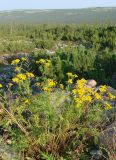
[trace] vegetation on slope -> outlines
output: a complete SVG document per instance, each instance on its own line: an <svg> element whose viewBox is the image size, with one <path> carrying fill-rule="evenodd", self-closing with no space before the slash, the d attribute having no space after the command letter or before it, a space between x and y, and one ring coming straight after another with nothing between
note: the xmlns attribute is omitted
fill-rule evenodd
<svg viewBox="0 0 116 160"><path fill-rule="evenodd" d="M73 25L75 26L65 25L56 26L44 25L16 25L16 24L11 27L10 25L0 26L0 33L1 37L0 44L0 54L6 53L8 54L20 52L34 52L34 57L47 58L53 58L53 67L48 74L51 78L55 76L62 81L64 81L66 72L72 72L76 73L82 77L89 78L94 78L100 84L104 83L111 86L116 87L115 84L116 66L115 68L116 60L116 26L96 26L98 27L92 26L80 26ZM37 71L37 66L32 68Z"/></svg>
<svg viewBox="0 0 116 160"><path fill-rule="evenodd" d="M0 68L0 131L2 131L3 137L2 141L8 143L10 147L16 150L21 156L24 160L28 159L65 160L74 160L72 159L87 160L93 157L90 153L91 149L97 149L104 153L100 156L108 158L113 150L106 150L99 142L100 133L104 127L104 123L109 123L110 120L105 119L105 113L110 111L113 107L108 103L115 98L110 92L107 92L107 86L105 84L115 87L116 84L113 78L116 74L116 27L111 25L97 26L58 25L21 25L14 24L10 25L0 25L0 51L1 55ZM98 85L102 85L97 92L95 88L88 87L86 79L90 79L93 78L97 81ZM14 53L19 53L22 52L26 52L24 57ZM8 53L6 57L4 57L4 53Z"/></svg>
<svg viewBox="0 0 116 160"><path fill-rule="evenodd" d="M22 23L35 24L39 23L44 24L42 23L54 24L58 23L63 24L68 24L72 23L77 24L104 24L108 23L111 24L115 24L116 22L116 8L114 7L110 7L112 8L105 7L107 8L96 8L78 9L62 9L44 10L21 10L5 11L1 11L0 14L0 22L3 23L7 23L7 24L12 22L17 23Z"/></svg>
<svg viewBox="0 0 116 160"><path fill-rule="evenodd" d="M83 78L78 80L78 76L69 72L67 74L66 86L64 88L64 85L54 79L47 78L47 71L51 64L51 60L39 59L34 64L38 65L43 75L38 78L31 72L24 70L23 64L27 66L30 62L24 57L20 59L16 59L11 62L14 71L14 75L11 80L6 87L6 91L5 93L2 84L0 84L0 96L1 100L0 105L0 109L1 127L5 130L7 137L10 141L9 145L24 156L24 159L28 158L37 159L63 160L68 159L66 160L79 159L86 160L92 158L89 152L92 147L96 148L100 148L98 140L101 129L103 118L104 113L112 108L108 101L116 98L110 92L106 92L107 88L105 85L100 87L98 92L95 92L94 89L86 85L86 80ZM36 86L40 91L40 93L34 96L32 86ZM72 88L73 81L75 80L75 86ZM105 95L107 98L106 100L102 100ZM10 100L7 96L8 92L10 96Z"/></svg>

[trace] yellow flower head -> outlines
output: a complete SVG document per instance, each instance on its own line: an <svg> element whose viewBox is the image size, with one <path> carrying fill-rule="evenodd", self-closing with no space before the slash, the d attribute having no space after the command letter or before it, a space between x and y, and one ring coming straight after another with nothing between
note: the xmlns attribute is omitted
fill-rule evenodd
<svg viewBox="0 0 116 160"><path fill-rule="evenodd" d="M77 85L79 86L83 86L86 82L87 81L83 78L79 80L77 80Z"/></svg>
<svg viewBox="0 0 116 160"><path fill-rule="evenodd" d="M78 77L75 73L73 76L73 78L77 78Z"/></svg>
<svg viewBox="0 0 116 160"><path fill-rule="evenodd" d="M38 64L45 64L46 62L47 61L43 59L39 59L41 60L35 62Z"/></svg>
<svg viewBox="0 0 116 160"><path fill-rule="evenodd" d="M21 58L22 61L26 61L26 58L24 57Z"/></svg>
<svg viewBox="0 0 116 160"><path fill-rule="evenodd" d="M100 86L99 91L103 93L106 92L106 88L107 90L106 85L102 85L104 86Z"/></svg>
<svg viewBox="0 0 116 160"><path fill-rule="evenodd" d="M72 92L75 96L76 95L78 91L75 89L73 89Z"/></svg>
<svg viewBox="0 0 116 160"><path fill-rule="evenodd" d="M20 82L19 78L15 77L11 79L13 80L12 81L16 83L19 83Z"/></svg>
<svg viewBox="0 0 116 160"><path fill-rule="evenodd" d="M11 65L15 65L19 63L20 61L20 59L16 59L12 61L11 64Z"/></svg>
<svg viewBox="0 0 116 160"><path fill-rule="evenodd" d="M82 106L83 101L79 98L78 97L76 97L78 98L74 98L74 101L77 108L83 107Z"/></svg>
<svg viewBox="0 0 116 160"><path fill-rule="evenodd" d="M3 87L1 83L0 86L1 89Z"/></svg>
<svg viewBox="0 0 116 160"><path fill-rule="evenodd" d="M21 70L21 68L20 67L16 67L15 70L16 71L20 72Z"/></svg>
<svg viewBox="0 0 116 160"><path fill-rule="evenodd" d="M51 88L47 87L43 87L43 89L46 93L47 92L51 91Z"/></svg>
<svg viewBox="0 0 116 160"><path fill-rule="evenodd" d="M90 95L87 95L84 97L84 101L91 102L92 101L92 97Z"/></svg>
<svg viewBox="0 0 116 160"><path fill-rule="evenodd" d="M107 94L108 96L111 100L115 98L114 94L113 96L109 91Z"/></svg>
<svg viewBox="0 0 116 160"><path fill-rule="evenodd" d="M54 87L56 84L56 82L51 79L48 79L47 81L47 85L50 87Z"/></svg>
<svg viewBox="0 0 116 160"><path fill-rule="evenodd" d="M47 63L51 63L51 60L46 60Z"/></svg>
<svg viewBox="0 0 116 160"><path fill-rule="evenodd" d="M73 82L72 79L68 79L67 83L70 84L74 83Z"/></svg>
<svg viewBox="0 0 116 160"><path fill-rule="evenodd" d="M27 72L26 74L27 78L34 78L34 74L30 72Z"/></svg>
<svg viewBox="0 0 116 160"><path fill-rule="evenodd" d="M113 108L112 107L109 103L105 102L105 110L109 110Z"/></svg>
<svg viewBox="0 0 116 160"><path fill-rule="evenodd" d="M67 75L68 77L72 77L74 75L70 72L68 72Z"/></svg>
<svg viewBox="0 0 116 160"><path fill-rule="evenodd" d="M19 74L17 74L17 78L19 78L21 80L26 80L26 75L21 73Z"/></svg>
<svg viewBox="0 0 116 160"><path fill-rule="evenodd" d="M100 100L98 99L102 99L101 95L97 93L94 94L95 99Z"/></svg>
<svg viewBox="0 0 116 160"><path fill-rule="evenodd" d="M29 99L25 99L23 103L24 104L29 104Z"/></svg>
<svg viewBox="0 0 116 160"><path fill-rule="evenodd" d="M10 87L14 85L11 83L8 84L9 88Z"/></svg>
<svg viewBox="0 0 116 160"><path fill-rule="evenodd" d="M48 62L44 64L46 66L44 67L49 67L50 66L50 62L49 64Z"/></svg>
<svg viewBox="0 0 116 160"><path fill-rule="evenodd" d="M68 78L72 78L70 79L78 77L76 74L73 74L70 72L67 73Z"/></svg>

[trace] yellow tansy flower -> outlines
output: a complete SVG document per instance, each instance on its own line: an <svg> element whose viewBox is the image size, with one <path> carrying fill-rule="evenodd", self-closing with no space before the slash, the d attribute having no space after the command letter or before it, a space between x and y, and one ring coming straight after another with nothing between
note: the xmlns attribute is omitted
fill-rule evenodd
<svg viewBox="0 0 116 160"><path fill-rule="evenodd" d="M72 84L73 83L72 79L69 79L67 82L68 84Z"/></svg>
<svg viewBox="0 0 116 160"><path fill-rule="evenodd" d="M56 85L56 81L55 83L52 79L48 79L50 80L47 80L47 85L50 87L52 87Z"/></svg>
<svg viewBox="0 0 116 160"><path fill-rule="evenodd" d="M113 108L112 107L109 103L105 102L105 110L109 110Z"/></svg>
<svg viewBox="0 0 116 160"><path fill-rule="evenodd" d="M51 91L51 88L45 87L43 87L43 90L47 92Z"/></svg>
<svg viewBox="0 0 116 160"><path fill-rule="evenodd" d="M34 74L30 72L27 72L26 74L27 78L33 78L34 76Z"/></svg>
<svg viewBox="0 0 116 160"><path fill-rule="evenodd" d="M20 61L20 59L16 59L12 61L11 64L11 65L15 65L19 63Z"/></svg>
<svg viewBox="0 0 116 160"><path fill-rule="evenodd" d="M16 75L18 76L17 77L21 80L26 80L26 75L21 73Z"/></svg>
<svg viewBox="0 0 116 160"><path fill-rule="evenodd" d="M19 83L20 82L19 78L15 77L11 79L13 80L12 81L16 83Z"/></svg>
<svg viewBox="0 0 116 160"><path fill-rule="evenodd" d="M41 60L35 62L38 64L45 64L46 62L47 61L43 59L39 59Z"/></svg>
<svg viewBox="0 0 116 160"><path fill-rule="evenodd" d="M21 70L21 68L20 67L16 67L15 70L16 71L20 72Z"/></svg>
<svg viewBox="0 0 116 160"><path fill-rule="evenodd" d="M108 96L111 100L115 98L114 94L113 96L109 91L107 94Z"/></svg>
<svg viewBox="0 0 116 160"><path fill-rule="evenodd" d="M10 88L13 84L11 83L10 83L8 84Z"/></svg>
<svg viewBox="0 0 116 160"><path fill-rule="evenodd" d="M94 94L95 99L100 100L98 99L102 99L101 95L97 93Z"/></svg>
<svg viewBox="0 0 116 160"><path fill-rule="evenodd" d="M77 90L75 89L73 89L72 92L74 95L77 94Z"/></svg>
<svg viewBox="0 0 116 160"><path fill-rule="evenodd" d="M47 62L46 64L45 62L45 67L49 67L50 65L51 64Z"/></svg>
<svg viewBox="0 0 116 160"><path fill-rule="evenodd" d="M26 58L24 57L21 58L22 61L26 61Z"/></svg>
<svg viewBox="0 0 116 160"><path fill-rule="evenodd" d="M23 103L25 104L29 104L29 100L27 99L25 99Z"/></svg>
<svg viewBox="0 0 116 160"><path fill-rule="evenodd" d="M106 88L107 90L106 85L102 85L104 86L100 86L99 91L103 93L106 92Z"/></svg>

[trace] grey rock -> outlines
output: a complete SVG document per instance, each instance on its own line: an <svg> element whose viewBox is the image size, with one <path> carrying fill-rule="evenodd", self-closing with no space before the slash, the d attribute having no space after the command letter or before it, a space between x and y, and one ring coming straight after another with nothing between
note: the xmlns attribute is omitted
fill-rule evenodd
<svg viewBox="0 0 116 160"><path fill-rule="evenodd" d="M11 160L15 159L18 160L22 160L18 157L20 156L15 152L10 149L7 145L2 143L1 145L0 143L0 159L3 160Z"/></svg>
<svg viewBox="0 0 116 160"><path fill-rule="evenodd" d="M94 149L90 151L90 155L93 157L91 159L97 160L101 160L101 159L103 156L102 150L100 150Z"/></svg>
<svg viewBox="0 0 116 160"><path fill-rule="evenodd" d="M106 127L106 129L101 132L100 136L99 140L100 138L100 143L106 147L110 150L116 150L116 121L114 121L114 122Z"/></svg>

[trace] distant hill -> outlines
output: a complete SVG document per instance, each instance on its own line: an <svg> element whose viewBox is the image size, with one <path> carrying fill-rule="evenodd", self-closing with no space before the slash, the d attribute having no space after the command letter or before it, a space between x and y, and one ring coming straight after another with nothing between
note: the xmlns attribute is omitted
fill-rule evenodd
<svg viewBox="0 0 116 160"><path fill-rule="evenodd" d="M78 9L63 9L39 10L41 9L35 10L24 10L0 11L0 24L3 23L8 23L12 22L21 23L51 23L69 23L88 24L97 24L102 23L100 24L109 23L116 23L116 7L104 8L99 8L100 7L96 8Z"/></svg>

